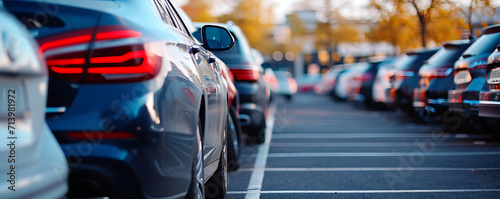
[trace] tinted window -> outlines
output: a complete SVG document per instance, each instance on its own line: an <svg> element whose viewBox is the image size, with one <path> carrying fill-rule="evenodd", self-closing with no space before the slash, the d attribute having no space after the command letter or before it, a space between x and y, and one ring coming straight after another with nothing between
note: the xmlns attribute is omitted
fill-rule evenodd
<svg viewBox="0 0 500 199"><path fill-rule="evenodd" d="M459 59L464 49L463 48L447 49L443 48L440 50L430 58L429 57L428 64L431 65L437 65L444 66L446 65L451 66L453 65L455 61Z"/></svg>
<svg viewBox="0 0 500 199"><path fill-rule="evenodd" d="M394 65L396 69L403 70L416 70L420 68L423 64L424 61L434 54L435 51L431 52L429 52L413 54L408 55L406 54L400 59L397 60Z"/></svg>
<svg viewBox="0 0 500 199"><path fill-rule="evenodd" d="M484 54L491 54L495 49L498 44L500 44L500 33L495 33L493 34L489 34L481 36L478 40L473 43L463 54L466 55L470 55L474 56Z"/></svg>

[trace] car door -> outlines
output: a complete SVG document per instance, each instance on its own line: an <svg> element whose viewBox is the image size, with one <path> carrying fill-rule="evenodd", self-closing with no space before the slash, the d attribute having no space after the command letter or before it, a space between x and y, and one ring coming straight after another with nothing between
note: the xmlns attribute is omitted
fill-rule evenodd
<svg viewBox="0 0 500 199"><path fill-rule="evenodd" d="M226 95L223 88L222 79L220 69L211 55L209 51L205 50L191 35L172 4L168 1L165 2L173 18L174 22L182 33L184 43L179 43L178 45L189 49L193 63L198 66L199 72L205 95L206 110L205 115L203 142L203 148L204 166L206 167L215 162L219 159L222 145L225 120L225 115L227 108L221 104L226 101ZM212 164L216 167L218 164Z"/></svg>

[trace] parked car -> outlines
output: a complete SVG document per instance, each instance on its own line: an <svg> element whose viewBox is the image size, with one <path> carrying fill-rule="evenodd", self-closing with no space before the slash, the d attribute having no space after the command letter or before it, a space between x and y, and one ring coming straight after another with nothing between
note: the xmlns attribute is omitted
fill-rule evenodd
<svg viewBox="0 0 500 199"><path fill-rule="evenodd" d="M488 131L499 133L500 121L500 58L500 54L499 50L500 48L500 44L495 51L489 56L488 60L488 64L486 70L486 80L488 85L489 91L481 91L480 96L479 111L478 113L482 120L484 120Z"/></svg>
<svg viewBox="0 0 500 199"><path fill-rule="evenodd" d="M227 146L227 160L228 162L227 167L229 171L236 171L239 167L239 163L238 161L240 156L242 131L241 126L239 119L239 98L237 90L234 84L234 76L229 70L226 64L212 53L210 53L210 56L217 60L214 63L220 68L222 76L227 83L228 93L228 108L227 129L227 134L226 138ZM186 26L187 30L192 36L197 30L197 29L193 22L185 12L180 8L176 8L180 17ZM195 38L196 42L202 47L202 42Z"/></svg>
<svg viewBox="0 0 500 199"><path fill-rule="evenodd" d="M315 92L318 94L331 94L334 87L337 82L339 74L346 69L349 65L343 64L342 65L338 65L334 66L328 70L327 71L326 73L322 75L321 81L315 88Z"/></svg>
<svg viewBox="0 0 500 199"><path fill-rule="evenodd" d="M488 91L488 85L486 79L486 73L487 59L495 49L500 42L500 25L495 25L484 28L482 31L482 36L475 41L462 55L462 57L454 64L454 77L455 89L449 91L448 97L449 109L451 115L445 123L451 128L458 131L481 131L481 124L483 121L478 116L480 91ZM456 119L455 115L459 116L460 119Z"/></svg>
<svg viewBox="0 0 500 199"><path fill-rule="evenodd" d="M455 41L443 42L442 47L438 52L428 59L420 69L418 73L419 75L419 86L414 91L413 107L419 120L425 122L437 122L441 120L448 109L448 90L452 90L455 86L453 82L453 64L459 59L462 54L475 40L461 40Z"/></svg>
<svg viewBox="0 0 500 199"><path fill-rule="evenodd" d="M387 92L387 90L391 88L392 87L391 80L392 75L393 77L394 71L394 67L395 67L394 63L399 62L397 61L406 57L404 54L396 58L391 62L387 63L383 63L380 65L376 75L372 89L372 98L375 103L384 108L392 108L387 106L384 104L390 100L389 96Z"/></svg>
<svg viewBox="0 0 500 199"><path fill-rule="evenodd" d="M314 91L314 87L321 82L321 74L305 74L296 78L297 82L298 91L301 92L312 92Z"/></svg>
<svg viewBox="0 0 500 199"><path fill-rule="evenodd" d="M271 92L270 93L270 99L271 101L276 94L278 89L278 81L274 73L274 70L270 68L266 68L265 71L265 77L269 80L265 81L268 82L269 85L267 86L269 87Z"/></svg>
<svg viewBox="0 0 500 199"><path fill-rule="evenodd" d="M270 89L267 85L264 79L264 71L261 66L261 62L256 62L251 52L251 48L246 37L240 28L231 22L225 24L221 23L214 23L211 25L219 25L227 28L235 38L235 44L230 50L214 52L217 56L228 65L235 78L235 82L234 83L239 93L240 105L240 121L243 130L248 137L248 142L253 143L263 143L265 139L266 118L269 101ZM204 25L209 25L202 23L195 23L199 30ZM200 39L200 35L201 31L197 31L193 35Z"/></svg>
<svg viewBox="0 0 500 199"><path fill-rule="evenodd" d="M2 142L0 148L2 179L0 183L0 198L63 198L68 190L67 180L68 174L68 166L62 150L47 125L45 118L45 110L46 106L48 77L45 62L40 56L38 46L26 29L17 19L6 12L0 7L0 34L2 38L0 42L0 92L2 97L0 101L0 126L2 134Z"/></svg>
<svg viewBox="0 0 500 199"><path fill-rule="evenodd" d="M404 55L394 63L394 68L392 76L390 78L391 87L385 91L387 97L385 103L388 107L395 107L399 109L413 117L415 113L413 109L413 90L417 87L419 82L418 71L425 61L438 51L440 49L422 49L418 50L412 50L406 51Z"/></svg>
<svg viewBox="0 0 500 199"><path fill-rule="evenodd" d="M381 64L390 63L394 60L392 58L385 60L381 58L373 58L367 61L369 62L360 63L360 68L359 72L355 73L352 78L354 79L352 86L353 88L353 92L350 97L350 100L354 101L358 106L370 109L376 108L376 104L373 100L372 92L373 90L373 86L378 69Z"/></svg>
<svg viewBox="0 0 500 199"><path fill-rule="evenodd" d="M297 91L297 84L291 73L286 71L276 71L275 74L278 84L278 88L276 94L282 96L283 96L289 101L291 100L293 96Z"/></svg>
<svg viewBox="0 0 500 199"><path fill-rule="evenodd" d="M333 98L336 100L347 100L349 96L349 91L353 90L352 89L351 83L353 75L361 70L359 63L358 63L350 65L347 69L346 69L341 72L337 78L338 80L333 89Z"/></svg>
<svg viewBox="0 0 500 199"><path fill-rule="evenodd" d="M227 103L227 85L216 62L207 50L225 50L231 48L234 41L228 30L219 26L204 26L201 34L205 39L202 47L189 33L184 23L170 1L144 1L140 0L120 1L103 0L90 3L86 1L33 1L3 0L4 6L24 23L36 36L49 68L48 102L47 123L62 147L71 169L69 176L69 197L99 197L122 198L171 197L202 198L204 193L207 198L222 198L226 193L226 155L225 132L228 108ZM57 6L57 13L46 8Z"/></svg>

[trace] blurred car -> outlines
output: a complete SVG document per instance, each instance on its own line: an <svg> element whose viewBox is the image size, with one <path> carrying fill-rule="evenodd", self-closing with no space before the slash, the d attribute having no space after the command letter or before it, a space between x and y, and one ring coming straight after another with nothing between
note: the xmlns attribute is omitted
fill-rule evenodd
<svg viewBox="0 0 500 199"><path fill-rule="evenodd" d="M386 99L385 104L390 107L394 107L398 108L411 116L416 116L413 107L413 92L414 88L418 87L419 79L418 75L418 71L425 61L438 51L440 49L421 49L419 50L410 50L406 52L403 56L394 63L394 67L392 75L390 78L391 87L386 90L386 96L389 96Z"/></svg>
<svg viewBox="0 0 500 199"><path fill-rule="evenodd" d="M486 67L488 62L488 58L495 50L498 44L500 44L500 25L495 25L484 28L482 31L482 36L477 39L462 55L462 56L454 65L454 77L455 89L449 91L448 98L450 116L446 118L445 124L454 130L461 131L480 131L481 123L483 122L478 116L480 91L488 91L488 85L486 79ZM457 121L455 115L460 117Z"/></svg>
<svg viewBox="0 0 500 199"><path fill-rule="evenodd" d="M269 100L270 89L264 79L264 70L263 70L260 62L256 61L253 55L248 41L241 29L232 22L224 23L215 23L211 25L219 25L227 28L232 34L235 39L235 44L230 50L214 52L221 60L225 62L234 76L235 80L234 83L238 91L240 102L240 122L243 130L248 136L248 142L253 143L263 143L265 139L266 117ZM195 23L199 30L202 26L208 24L200 23ZM196 31L193 35L200 39L200 31Z"/></svg>
<svg viewBox="0 0 500 199"><path fill-rule="evenodd" d="M304 74L304 75L297 77L296 81L297 83L298 91L301 92L312 92L314 91L314 87L321 82L321 74Z"/></svg>
<svg viewBox="0 0 500 199"><path fill-rule="evenodd" d="M0 33L1 37L0 46L0 92L2 97L0 101L0 126L2 134L2 143L0 147L0 156L3 157L0 166L3 178L0 182L0 198L63 198L68 190L67 180L68 174L67 162L62 150L47 125L45 118L45 111L47 95L47 83L48 79L46 65L39 53L38 46L26 29L17 19L6 12L0 7Z"/></svg>
<svg viewBox="0 0 500 199"><path fill-rule="evenodd" d="M392 61L387 63L384 63L380 64L379 68L375 77L374 83L372 89L372 98L375 103L381 106L384 106L384 108L390 108L392 107L388 107L383 104L389 100L389 98L388 94L386 91L392 87L391 80L391 78L394 73L394 67L395 67L394 63L395 63L400 59L401 59L405 57L405 55L401 55Z"/></svg>
<svg viewBox="0 0 500 199"><path fill-rule="evenodd" d="M384 63L389 63L393 61L393 58L388 59L384 60L380 58L371 58L368 62L360 63L360 68L357 73L353 74L353 82L351 86L353 88L353 92L350 96L350 100L354 101L358 105L362 107L371 109L376 108L376 104L373 100L372 92L376 74L378 70L380 65Z"/></svg>
<svg viewBox="0 0 500 199"><path fill-rule="evenodd" d="M500 132L500 83L500 54L499 50L500 48L500 44L495 51L489 56L487 68L486 67L487 82L489 89L488 91L481 91L480 95L479 110L478 114L485 122L489 128L486 130L497 133Z"/></svg>
<svg viewBox="0 0 500 199"><path fill-rule="evenodd" d="M336 100L346 100L348 99L349 91L352 91L352 85L351 87L352 80L352 76L360 70L361 70L359 63L358 63L350 65L347 69L346 69L341 72L337 78L338 80L333 89L332 97Z"/></svg>
<svg viewBox="0 0 500 199"><path fill-rule="evenodd" d="M47 123L62 147L70 167L68 197L98 197L107 196L111 198L181 197L192 198L198 197L221 198L226 194L226 179L227 169L225 132L228 108L227 103L227 85L216 62L207 50L225 50L231 47L234 41L228 30L217 26L204 26L202 36L206 38L202 48L189 33L170 1L113 1L109 0L97 1L16 1L4 0L3 5L26 25L33 32L41 45L40 50L44 54L49 71ZM56 6L59 12L53 13L45 8Z"/></svg>
<svg viewBox="0 0 500 199"><path fill-rule="evenodd" d="M273 96L276 95L278 88L278 81L274 73L274 70L270 68L266 68L265 71L265 75L268 80L267 81L269 85L267 86L269 87L271 92L270 93L270 100L272 100Z"/></svg>
<svg viewBox="0 0 500 199"><path fill-rule="evenodd" d="M442 119L443 114L448 110L448 90L454 89L453 76L453 64L459 59L462 54L475 40L461 40L455 41L443 42L442 47L440 50L426 61L419 71L419 87L414 90L413 106L415 110L416 114L420 121L427 122L436 122Z"/></svg>
<svg viewBox="0 0 500 199"><path fill-rule="evenodd" d="M217 64L221 71L222 76L227 83L228 95L228 109L227 130L226 129L227 134L226 138L227 146L227 169L230 171L234 171L238 169L239 165L238 161L240 156L242 131L241 126L239 119L239 98L238 93L234 84L234 77L225 63L217 57L212 53L210 53L210 56L217 60L214 64ZM184 11L183 9L176 7L179 15L186 26L187 30L193 35L196 31L197 33L197 28L189 17ZM196 42L200 45L202 45L201 41L195 38L194 38Z"/></svg>
<svg viewBox="0 0 500 199"><path fill-rule="evenodd" d="M341 64L343 65L336 65L329 69L326 73L322 75L321 81L315 88L315 92L318 94L330 94L334 87L337 82L339 74L346 69L349 65L345 64Z"/></svg>
<svg viewBox="0 0 500 199"><path fill-rule="evenodd" d="M292 99L293 95L297 92L297 84L291 73L286 71L276 71L275 74L278 84L278 88L276 93L277 95L284 96L288 101Z"/></svg>

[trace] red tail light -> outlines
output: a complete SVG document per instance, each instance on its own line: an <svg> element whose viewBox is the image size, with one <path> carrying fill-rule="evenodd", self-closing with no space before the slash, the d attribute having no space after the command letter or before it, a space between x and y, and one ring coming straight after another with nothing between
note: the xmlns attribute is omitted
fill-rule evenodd
<svg viewBox="0 0 500 199"><path fill-rule="evenodd" d="M445 78L451 75L453 71L453 67L451 66L440 66L442 67L437 67L429 69L425 71L421 72L420 76L421 76L420 80L419 81L420 85L424 85L426 86L429 84L430 80L440 78Z"/></svg>
<svg viewBox="0 0 500 199"><path fill-rule="evenodd" d="M240 81L244 81L257 82L259 78L259 73L257 70L243 69L231 69L230 71L232 72L235 78L235 80Z"/></svg>
<svg viewBox="0 0 500 199"><path fill-rule="evenodd" d="M159 48L154 47L152 43L145 43L140 32L129 29L123 26L103 26L97 28L97 32L94 36L91 29L84 29L40 39L41 46L41 50L45 55L50 72L51 77L65 80L76 83L96 83L125 82L132 82L150 79L157 75L159 71L160 55ZM87 74L84 79L82 78L85 73Z"/></svg>

